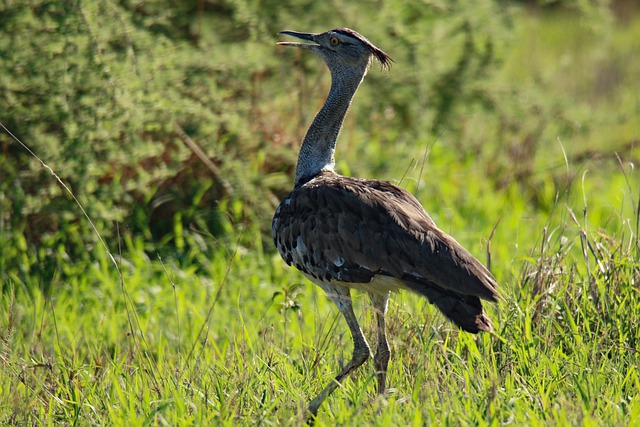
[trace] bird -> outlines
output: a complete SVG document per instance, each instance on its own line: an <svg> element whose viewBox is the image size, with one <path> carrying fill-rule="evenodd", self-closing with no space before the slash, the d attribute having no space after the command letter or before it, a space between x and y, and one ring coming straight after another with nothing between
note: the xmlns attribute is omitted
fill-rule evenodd
<svg viewBox="0 0 640 427"><path fill-rule="evenodd" d="M492 323L484 311L481 301L498 302L501 298L497 281L487 268L453 238L438 228L417 199L407 190L386 181L343 176L334 171L336 143L349 107L372 62L377 61L388 71L392 62L391 57L351 28L337 28L323 33L306 33L287 30L279 33L302 41L277 43L282 46L295 47L311 51L323 60L331 73L331 85L327 99L313 120L304 137L297 161L293 189L277 207L272 222L272 236L277 250L287 264L299 270L312 282L319 286L335 304L344 317L353 339L353 356L337 375L306 407L308 420L313 423L323 402L344 380L370 357L370 348L354 312L351 295L351 289L369 294L376 319L377 347L373 360L377 379L377 392L384 395L386 391L386 377L390 356L385 317L391 292L406 290L422 295L460 328L471 333L492 332Z"/></svg>

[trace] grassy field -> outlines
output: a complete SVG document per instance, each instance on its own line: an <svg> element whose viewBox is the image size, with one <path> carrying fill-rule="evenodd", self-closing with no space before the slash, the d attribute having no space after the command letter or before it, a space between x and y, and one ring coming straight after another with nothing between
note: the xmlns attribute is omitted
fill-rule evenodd
<svg viewBox="0 0 640 427"><path fill-rule="evenodd" d="M413 75L403 63L405 45L383 46L397 62L387 76L374 67L356 98L337 152L339 172L396 181L416 194L437 223L483 261L489 261L506 300L487 309L496 327L496 334L475 336L459 332L423 299L406 293L394 296L389 306L388 325L392 356L388 381L392 389L385 399L375 396L376 377L369 361L337 390L321 409L316 425L639 425L640 414L640 176L636 167L640 161L640 17L636 12L613 24L614 15L590 16L513 9L501 63L494 76L481 82L495 113L477 113L474 106L454 111L457 131L422 132L429 102L405 90ZM324 387L351 356L351 338L342 317L322 292L284 264L272 247L264 221L236 221L242 208L230 201L219 224L227 232L219 237L184 229L175 221L173 251L149 251L148 236L126 233L126 224L102 245L87 246L90 263L69 259L63 247L48 256L56 267L52 277L17 273L21 266L5 264L0 302L0 425L302 425L306 402ZM283 70L259 83L259 99L273 98L272 109L254 112L247 132L285 135L273 152L291 161L306 124L322 101L329 82L316 58L278 51ZM290 178L280 170L261 175L256 198L275 204L271 190ZM356 295L356 309L369 337L374 330L368 298ZM247 169L260 170L269 160L269 145L247 161ZM394 98L393 108L377 109L375 90ZM247 45L247 52L260 48L276 53L275 38ZM375 31L360 30L375 42ZM298 93L284 97L291 84ZM396 73L410 79L399 84Z"/></svg>

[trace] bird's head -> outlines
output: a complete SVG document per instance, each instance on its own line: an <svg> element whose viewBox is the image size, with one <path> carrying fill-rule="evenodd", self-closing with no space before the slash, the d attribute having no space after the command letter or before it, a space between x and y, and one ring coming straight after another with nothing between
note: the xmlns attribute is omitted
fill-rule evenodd
<svg viewBox="0 0 640 427"><path fill-rule="evenodd" d="M278 45L299 47L311 50L321 57L333 73L351 70L356 71L366 71L372 59L377 59L385 70L391 66L392 59L384 52L358 33L348 28L340 28L317 34L288 31L283 31L279 34L288 35L307 42L279 42Z"/></svg>

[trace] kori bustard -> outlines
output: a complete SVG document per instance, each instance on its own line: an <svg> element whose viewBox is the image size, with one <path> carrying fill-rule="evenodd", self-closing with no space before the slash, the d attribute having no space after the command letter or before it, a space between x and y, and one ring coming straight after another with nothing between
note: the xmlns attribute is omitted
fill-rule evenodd
<svg viewBox="0 0 640 427"><path fill-rule="evenodd" d="M389 56L355 31L344 27L318 34L284 31L280 33L306 42L281 42L280 45L307 49L320 56L330 70L332 81L328 99L315 117L304 138L297 162L294 187L277 208L272 223L272 233L276 247L287 264L295 266L310 280L322 288L344 316L353 338L354 349L352 358L335 378L308 405L310 420L314 419L321 404L349 374L365 362L370 356L370 348L354 313L350 292L354 289L369 293L377 320L377 348L374 358L379 394L386 390L386 375L390 354L385 325L385 316L390 292L406 289L424 296L458 326L467 332L492 331L492 326L482 307L481 299L494 302L500 298L495 278L479 261L451 237L439 229L413 195L398 186L382 181L341 176L334 171L334 153L338 136L351 101L372 60L377 60L385 68L389 68L391 61Z"/></svg>

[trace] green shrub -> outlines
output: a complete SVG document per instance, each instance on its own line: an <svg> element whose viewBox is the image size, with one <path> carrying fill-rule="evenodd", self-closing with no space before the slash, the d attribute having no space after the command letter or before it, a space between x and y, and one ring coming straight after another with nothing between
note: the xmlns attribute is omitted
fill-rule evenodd
<svg viewBox="0 0 640 427"><path fill-rule="evenodd" d="M330 7L295 2L285 7L254 2L212 2L201 5L170 2L54 2L6 3L0 10L0 57L0 107L3 123L61 177L97 225L101 234L112 243L119 233L143 234L151 245L175 243L175 231L220 235L245 222L258 222L266 231L275 202L288 190L298 142L321 94L316 92L296 103L290 93L304 90L299 81L313 81L313 74L327 74L317 58L305 57L302 69L290 58L275 58L281 53L275 45L277 31L294 25L301 30L326 30L310 21L322 17L339 25L357 25L337 19ZM410 139L425 131L437 132L455 125L454 114L458 106L484 97L477 85L495 64L495 46L503 42L499 27L504 14L489 1L471 10L467 7L389 2L374 21L357 28L390 51L399 64L392 83L378 84L387 77L374 72L355 113L368 138L388 130L375 126L368 130L366 123L392 109L396 119L376 121L389 129L399 124L409 129L400 139ZM27 271L62 251L70 259L84 259L97 239L71 197L28 151L3 133L0 144L5 155L0 159L4 248L3 259ZM306 114L297 121L285 119L302 107ZM407 95L419 88L418 102L407 102ZM306 75L296 79L290 76L291 69Z"/></svg>

